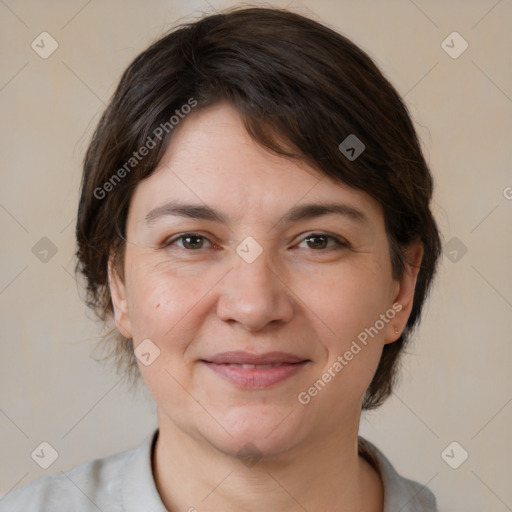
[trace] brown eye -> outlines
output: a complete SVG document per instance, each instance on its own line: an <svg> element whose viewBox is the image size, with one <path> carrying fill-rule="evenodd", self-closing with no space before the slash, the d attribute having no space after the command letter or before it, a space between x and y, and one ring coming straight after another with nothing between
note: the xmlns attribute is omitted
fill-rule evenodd
<svg viewBox="0 0 512 512"><path fill-rule="evenodd" d="M322 249L326 248L328 243L327 241L327 237L325 236L314 235L307 238L306 241L309 247L313 249Z"/></svg>
<svg viewBox="0 0 512 512"><path fill-rule="evenodd" d="M324 234L320 234L317 233L309 235L302 240L301 244L305 242L307 243L307 248L318 250L329 249L334 247L347 246L347 244L339 240L335 237L330 235ZM333 242L329 245L329 241Z"/></svg>
<svg viewBox="0 0 512 512"><path fill-rule="evenodd" d="M182 237L183 241L183 246L188 249L197 249L202 248L204 239L200 236L194 235L190 235L188 236Z"/></svg>
<svg viewBox="0 0 512 512"><path fill-rule="evenodd" d="M164 244L166 247L171 246L176 246L183 249L190 250L196 250L204 248L205 241L211 244L206 237L198 234L192 233L184 233L180 235L169 241Z"/></svg>

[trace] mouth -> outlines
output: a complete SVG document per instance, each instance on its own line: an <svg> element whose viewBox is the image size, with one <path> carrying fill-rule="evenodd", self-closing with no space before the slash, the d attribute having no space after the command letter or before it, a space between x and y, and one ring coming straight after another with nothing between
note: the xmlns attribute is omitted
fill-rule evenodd
<svg viewBox="0 0 512 512"><path fill-rule="evenodd" d="M253 354L246 352L225 352L200 361L219 376L241 389L264 389L290 378L300 372L311 360L287 353L279 352L274 352L263 354Z"/></svg>

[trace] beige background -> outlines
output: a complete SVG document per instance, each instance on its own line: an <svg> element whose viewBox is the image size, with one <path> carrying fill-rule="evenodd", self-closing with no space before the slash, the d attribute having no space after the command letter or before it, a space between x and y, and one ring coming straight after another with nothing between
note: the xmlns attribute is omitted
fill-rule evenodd
<svg viewBox="0 0 512 512"><path fill-rule="evenodd" d="M422 326L404 361L400 387L385 406L362 419L362 432L385 452L401 473L426 484L437 494L441 511L512 511L511 463L512 381L510 372L512 349L512 242L511 231L512 209L512 69L509 50L512 46L512 2L508 0L423 1L317 1L277 2L332 25L368 51L408 101L436 179L435 211L446 243L455 236L468 251L454 263L453 247L444 253L441 271ZM183 16L191 18L236 2L202 1L0 1L1 74L0 79L1 136L0 226L2 237L0 292L1 357L0 362L0 495L45 474L63 471L88 459L137 446L156 424L153 404L146 391L131 395L119 382L112 368L93 361L93 347L100 331L81 302L73 276L74 226L82 159L90 134L122 71L140 51ZM31 458L31 452L44 440L59 452L58 460L45 472ZM31 42L43 31L49 31L60 47L45 60L31 49ZM470 455L458 469L450 468L440 454L455 439ZM455 30L469 43L469 48L455 60L444 51L440 43ZM31 249L44 236L55 245L58 252L43 263Z"/></svg>

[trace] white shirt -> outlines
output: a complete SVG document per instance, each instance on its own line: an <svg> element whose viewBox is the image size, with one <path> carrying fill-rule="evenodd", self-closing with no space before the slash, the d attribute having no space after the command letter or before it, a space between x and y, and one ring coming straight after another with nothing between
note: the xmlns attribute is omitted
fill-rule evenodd
<svg viewBox="0 0 512 512"><path fill-rule="evenodd" d="M158 493L153 476L151 463L153 451L158 434L157 430L148 436L139 448L122 452L102 458L91 460L67 472L43 477L18 490L12 491L0 499L0 512L167 512ZM380 473L384 489L384 512L437 512L436 500L430 490L416 482L401 477L395 470L387 458L369 441L359 437L359 451ZM189 510L194 510L194 506L201 512L200 502L190 504Z"/></svg>

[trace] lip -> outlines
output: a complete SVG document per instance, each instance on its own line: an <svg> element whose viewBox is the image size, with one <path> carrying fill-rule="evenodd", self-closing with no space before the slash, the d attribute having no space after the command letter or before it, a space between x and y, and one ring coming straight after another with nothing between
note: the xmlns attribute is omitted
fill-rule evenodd
<svg viewBox="0 0 512 512"><path fill-rule="evenodd" d="M294 354L282 352L270 352L262 354L256 354L243 351L230 351L221 353L209 357L204 361L216 364L250 364L257 365L281 363L298 363L307 360L306 358L300 357Z"/></svg>
<svg viewBox="0 0 512 512"><path fill-rule="evenodd" d="M298 373L305 366L311 361L289 353L279 352L271 352L263 354L255 354L239 351L234 351L217 354L205 360L200 361L216 373L236 386L243 389L263 389L269 387L287 379ZM256 365L266 365L268 368L252 368L246 366L254 366Z"/></svg>

